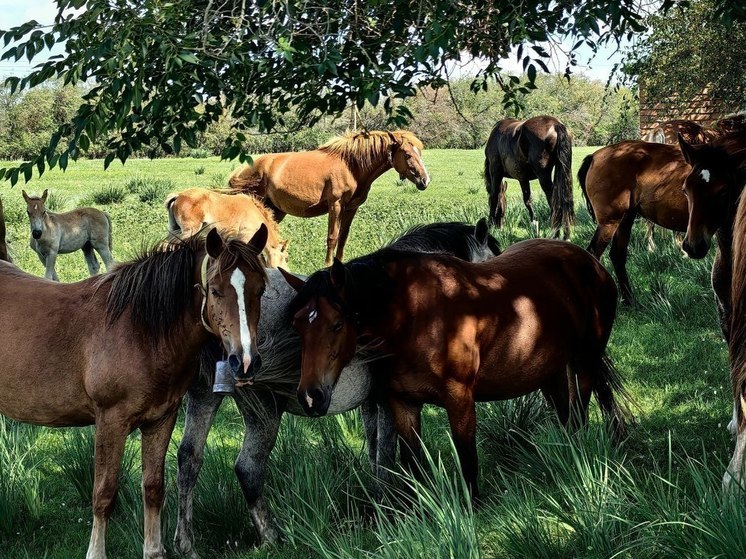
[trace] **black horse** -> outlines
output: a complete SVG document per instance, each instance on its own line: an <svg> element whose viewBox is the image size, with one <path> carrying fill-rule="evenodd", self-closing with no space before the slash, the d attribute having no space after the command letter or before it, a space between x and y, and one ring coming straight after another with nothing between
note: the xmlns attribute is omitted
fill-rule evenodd
<svg viewBox="0 0 746 559"><path fill-rule="evenodd" d="M485 181L490 203L490 219L492 224L498 227L502 225L506 203L505 193L507 186L504 177L514 178L520 182L526 207L533 225L538 229L533 208L529 180L538 179L552 212L551 224L556 237L563 228L565 240L569 238L571 226L574 222L574 213L572 183L572 144L566 128L557 118L549 116L538 116L524 121L511 118L500 120L493 129L485 147Z"/></svg>

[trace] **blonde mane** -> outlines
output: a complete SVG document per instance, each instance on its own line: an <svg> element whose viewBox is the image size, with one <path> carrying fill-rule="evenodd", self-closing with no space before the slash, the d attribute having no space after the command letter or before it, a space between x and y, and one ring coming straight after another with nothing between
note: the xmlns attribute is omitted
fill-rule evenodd
<svg viewBox="0 0 746 559"><path fill-rule="evenodd" d="M348 132L341 136L333 138L318 148L320 151L340 157L348 164L355 164L362 168L368 168L380 161L385 154L391 142L388 131L369 131L367 132ZM424 147L423 143L411 132L403 130L399 130L391 132L400 143L410 143L421 151Z"/></svg>

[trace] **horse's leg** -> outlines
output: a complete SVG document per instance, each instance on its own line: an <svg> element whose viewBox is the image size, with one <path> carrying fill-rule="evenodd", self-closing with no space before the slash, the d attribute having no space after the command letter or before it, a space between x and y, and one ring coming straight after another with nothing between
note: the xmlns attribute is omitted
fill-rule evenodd
<svg viewBox="0 0 746 559"><path fill-rule="evenodd" d="M59 281L55 268L56 261L57 255L57 251L53 249L50 249L45 258L45 277L54 281Z"/></svg>
<svg viewBox="0 0 746 559"><path fill-rule="evenodd" d="M736 493L745 490L744 484L746 476L746 429L742 426L736 425L736 444L732 458L723 477L722 488L725 493L733 492ZM744 399L742 395L737 395L734 403L734 407L739 404L743 407L744 403Z"/></svg>
<svg viewBox="0 0 746 559"><path fill-rule="evenodd" d="M332 257L339 238L340 222L342 211L342 205L340 200L336 200L329 204L327 241L327 249L325 262L325 266L330 266L333 262Z"/></svg>
<svg viewBox="0 0 746 559"><path fill-rule="evenodd" d="M83 245L82 249L87 266L89 271L89 275L93 276L97 275L100 269L99 263L96 257L93 248L89 241Z"/></svg>
<svg viewBox="0 0 746 559"><path fill-rule="evenodd" d="M377 479L378 469L378 405L374 397L370 397L364 400L360 407L360 410L364 428L367 446L369 461L372 470Z"/></svg>
<svg viewBox="0 0 746 559"><path fill-rule="evenodd" d="M177 527L174 539L174 545L177 551L188 556L192 559L198 559L198 555L193 549L193 493L204 458L204 451L209 431L224 395L213 393L209 385L197 378L187 394L186 418L183 436L177 453L178 465L178 497L179 501Z"/></svg>
<svg viewBox="0 0 746 559"><path fill-rule="evenodd" d="M723 255L718 247L714 258L711 276L712 286L714 292L720 327L724 339L728 344L729 338L731 307L731 296L730 292L732 276L732 263L731 259Z"/></svg>
<svg viewBox="0 0 746 559"><path fill-rule="evenodd" d="M542 171L537 172L537 177L541 188L545 195L550 212L550 216L554 214L555 210L553 207L552 202L553 184L551 174L551 169L545 169ZM558 225L557 229L553 232L553 236L559 239L561 226ZM569 231L565 231L566 235L565 241L569 236Z"/></svg>
<svg viewBox="0 0 746 559"><path fill-rule="evenodd" d="M489 215L490 224L498 228L502 227L504 223L504 219L506 208L506 196L507 184L503 179L503 175L501 169L496 168L490 172L489 203L490 206Z"/></svg>
<svg viewBox="0 0 746 559"><path fill-rule="evenodd" d="M461 465L462 473L474 501L479 500L478 477L478 461L476 439L476 412L474 399L471 389L460 383L455 383L447 388L449 396L444 404L447 414L455 446Z"/></svg>
<svg viewBox="0 0 746 559"><path fill-rule="evenodd" d="M530 181L525 179L519 181L522 191L524 204L529 214L529 218L533 229L536 236L539 236L539 231L538 222L535 218L535 214L532 203L532 197L530 185Z"/></svg>
<svg viewBox="0 0 746 559"><path fill-rule="evenodd" d="M344 248L346 244L350 229L351 224L356 214L358 207L353 208L347 208L342 213L340 221L340 229L336 252L336 258L342 261L343 257Z"/></svg>
<svg viewBox="0 0 746 559"><path fill-rule="evenodd" d="M421 416L422 404L406 402L393 397L389 402L395 429L398 435L401 461L403 467L421 479L420 463L421 459Z"/></svg>
<svg viewBox="0 0 746 559"><path fill-rule="evenodd" d="M370 397L361 404L361 413L365 430L370 465L376 481L375 493L374 497L379 500L383 497L383 493L386 484L390 484L395 461L396 435L392 415L388 405L382 402L377 402L374 397Z"/></svg>
<svg viewBox="0 0 746 559"><path fill-rule="evenodd" d="M648 252L654 252L656 249L656 245L654 236L655 226L654 222L647 220L646 240L647 248Z"/></svg>
<svg viewBox="0 0 746 559"><path fill-rule="evenodd" d="M276 442L279 427L285 404L284 399L266 393L256 397L263 408L258 414L254 410L255 402L250 403L246 398L236 398L236 402L243 417L246 428L244 436L243 445L235 464L235 471L251 513L254 525L262 543L277 543L279 536L270 512L263 502L262 495L266 472L267 461Z"/></svg>
<svg viewBox="0 0 746 559"><path fill-rule="evenodd" d="M614 235L610 252L610 258L613 264L620 290L623 303L630 305L634 304L634 299L628 274L627 275L626 264L628 253L628 249L632 228L636 215L632 212L628 212L623 219Z"/></svg>
<svg viewBox="0 0 746 559"><path fill-rule="evenodd" d="M568 393L569 411L568 426L573 431L586 425L588 420L588 410L593 388L593 377L591 376L599 367L593 368L578 365L568 369Z"/></svg>
<svg viewBox="0 0 746 559"><path fill-rule="evenodd" d="M118 479L126 438L129 432L129 426L119 418L114 417L108 418L101 414L96 419L94 469L93 512L94 516L90 540L86 559L106 559L105 543L107 523L114 507L118 486Z"/></svg>
<svg viewBox="0 0 746 559"><path fill-rule="evenodd" d="M170 440L178 413L175 411L154 424L141 427L142 479L142 487L144 510L144 532L143 559L165 559L165 550L162 544L161 525L161 515L164 498L164 478L165 460Z"/></svg>
<svg viewBox="0 0 746 559"><path fill-rule="evenodd" d="M112 266L116 263L106 242L97 243L95 247L102 259L107 270L110 271Z"/></svg>
<svg viewBox="0 0 746 559"><path fill-rule="evenodd" d="M569 377L566 369L563 369L551 378L541 389L547 401L556 412L559 422L566 427L570 417L570 393L572 385L569 381ZM572 389L574 395L574 386Z"/></svg>
<svg viewBox="0 0 746 559"><path fill-rule="evenodd" d="M616 220L604 222L599 221L593 237L587 249L592 254L598 259L600 260L606 248L613 237L619 225L620 220Z"/></svg>

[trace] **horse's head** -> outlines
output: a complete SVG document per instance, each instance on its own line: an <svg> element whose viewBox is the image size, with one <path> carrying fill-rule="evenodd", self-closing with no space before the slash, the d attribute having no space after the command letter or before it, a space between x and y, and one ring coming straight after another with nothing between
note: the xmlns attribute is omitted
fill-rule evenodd
<svg viewBox="0 0 746 559"><path fill-rule="evenodd" d="M328 269L316 272L306 282L282 270L283 276L298 293L291 306L293 326L300 335L302 350L301 377L297 392L298 401L309 416L322 416L328 411L333 390L343 369L352 359L356 351L358 327L345 302L345 283L346 269L340 261L335 259L334 264Z"/></svg>
<svg viewBox="0 0 746 559"><path fill-rule="evenodd" d="M198 277L203 296L202 319L206 329L220 338L228 357L228 363L234 377L240 384L251 382L261 366L261 359L257 350L257 334L261 297L265 289L266 275L259 256L267 242L267 227L263 224L247 244L234 238L225 242L214 228L210 231L205 240L206 254L199 264Z"/></svg>
<svg viewBox="0 0 746 559"><path fill-rule="evenodd" d="M44 226L44 219L47 213L45 205L48 195L48 191L46 188L41 197L29 196L23 189L22 194L27 206L27 214L29 218L32 237L36 240L41 238Z"/></svg>
<svg viewBox="0 0 746 559"><path fill-rule="evenodd" d="M476 242L472 247L471 262L482 262L500 254L501 250L498 242L489 232L489 227L486 218L480 218L474 229L474 239Z"/></svg>
<svg viewBox="0 0 746 559"><path fill-rule="evenodd" d="M406 178L416 185L419 190L426 189L430 181L430 177L422 159L420 149L404 137L400 141L394 134L388 132L390 143L388 147L389 164L399 173L400 179Z"/></svg>
<svg viewBox="0 0 746 559"><path fill-rule="evenodd" d="M703 258L708 253L712 237L723 224L728 214L729 196L729 186L733 173L726 161L721 157L715 157L716 151L709 145L690 145L679 133L678 138L680 147L686 161L692 168L684 181L683 190L688 200L689 216L686 235L682 244L683 250L692 258Z"/></svg>
<svg viewBox="0 0 746 559"><path fill-rule="evenodd" d="M288 262L289 262L287 248L290 239L281 241L274 246L267 244L262 255L266 266L270 268L280 268L289 269Z"/></svg>

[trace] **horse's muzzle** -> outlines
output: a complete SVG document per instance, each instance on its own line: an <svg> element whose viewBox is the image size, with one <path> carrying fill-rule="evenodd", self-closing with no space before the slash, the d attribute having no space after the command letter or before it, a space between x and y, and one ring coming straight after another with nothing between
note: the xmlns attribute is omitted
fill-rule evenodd
<svg viewBox="0 0 746 559"><path fill-rule="evenodd" d="M40 230L32 230L32 237L37 240L41 238L42 235L42 231Z"/></svg>
<svg viewBox="0 0 746 559"><path fill-rule="evenodd" d="M330 406L332 390L328 385L324 387L316 387L305 390L299 390L297 394L298 400L307 415L314 417L322 416L326 414Z"/></svg>
<svg viewBox="0 0 746 559"><path fill-rule="evenodd" d="M706 239L701 239L695 243L691 243L686 237L682 244L682 248L690 258L696 259L700 259L705 257L709 251L710 245L709 241Z"/></svg>
<svg viewBox="0 0 746 559"><path fill-rule="evenodd" d="M233 377L237 382L252 383L261 366L262 362L261 356L257 353L253 354L248 367L244 372L243 361L243 355L239 353L231 353L228 358L228 363Z"/></svg>

